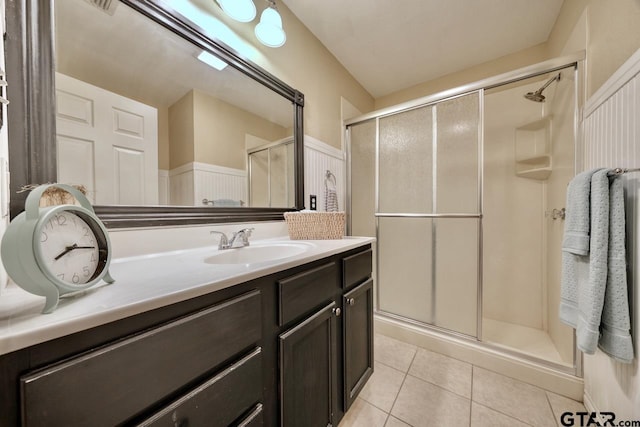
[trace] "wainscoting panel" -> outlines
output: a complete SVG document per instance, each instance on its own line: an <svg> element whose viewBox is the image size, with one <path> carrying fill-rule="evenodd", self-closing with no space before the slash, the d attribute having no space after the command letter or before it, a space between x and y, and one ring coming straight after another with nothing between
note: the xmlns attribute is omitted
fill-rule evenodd
<svg viewBox="0 0 640 427"><path fill-rule="evenodd" d="M194 176L195 182L194 186L195 202L196 207L202 205L203 199L212 200L227 199L225 200L241 201L245 206L248 200L247 195L247 173L243 170L239 169L235 169L199 163L194 163Z"/></svg>
<svg viewBox="0 0 640 427"><path fill-rule="evenodd" d="M304 151L305 155L305 196L304 205L306 209L310 209L310 195L317 195L317 211L325 211L325 177L328 169L336 178L336 185L338 196L338 207L339 211L345 211L346 194L345 193L345 160L344 153L340 150L307 135L306 134L304 139L305 147Z"/></svg>
<svg viewBox="0 0 640 427"><path fill-rule="evenodd" d="M189 166L189 168L181 167L174 169L169 172L169 197L170 205L179 206L194 206L194 173L189 164L185 166Z"/></svg>
<svg viewBox="0 0 640 427"><path fill-rule="evenodd" d="M192 162L173 169L169 173L169 199L171 205L198 206L204 206L203 199L212 200L225 199L229 200L247 202L247 173L243 170L196 162Z"/></svg>
<svg viewBox="0 0 640 427"><path fill-rule="evenodd" d="M159 169L158 172L158 201L159 205L168 205L170 201L169 195L170 193L170 189L169 170Z"/></svg>
<svg viewBox="0 0 640 427"><path fill-rule="evenodd" d="M629 285L629 298L631 306L632 333L635 349L635 360L630 364L623 364L615 361L599 350L592 356L584 355L585 402L588 410L614 412L619 420L640 419L640 380L638 359L640 332L640 293L638 285L640 278L640 172L631 172L617 179L624 180L627 224L626 238ZM640 49L589 99L584 110L583 137L583 164L585 170L602 167L640 168Z"/></svg>

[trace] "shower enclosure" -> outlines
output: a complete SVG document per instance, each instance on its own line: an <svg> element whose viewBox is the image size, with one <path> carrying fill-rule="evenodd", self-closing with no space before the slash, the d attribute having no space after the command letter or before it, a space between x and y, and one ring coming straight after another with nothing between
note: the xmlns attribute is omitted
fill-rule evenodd
<svg viewBox="0 0 640 427"><path fill-rule="evenodd" d="M274 207L289 207L294 205L294 148L293 137L287 139L247 150L249 206Z"/></svg>
<svg viewBox="0 0 640 427"><path fill-rule="evenodd" d="M558 59L356 118L347 122L350 192L349 220L350 234L377 236L377 315L392 318L419 327L436 330L566 372L576 374L576 355L572 329L560 323L557 312L559 303L561 246L566 186L575 171L578 92L578 69L581 60L578 56Z"/></svg>

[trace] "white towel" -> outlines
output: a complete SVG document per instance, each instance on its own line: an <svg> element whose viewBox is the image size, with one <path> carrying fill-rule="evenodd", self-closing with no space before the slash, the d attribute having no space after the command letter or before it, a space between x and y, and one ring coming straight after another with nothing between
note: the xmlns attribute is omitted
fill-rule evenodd
<svg viewBox="0 0 640 427"><path fill-rule="evenodd" d="M578 310L578 317L576 323L576 336L578 348L588 354L593 354L596 350L599 337L599 330L607 279L607 268L609 229L609 185L608 170L602 169L593 174L591 181L590 210L591 221L589 255L589 277L587 283L580 283L577 296Z"/></svg>
<svg viewBox="0 0 640 427"><path fill-rule="evenodd" d="M595 170L586 171L576 175L567 188L567 197L566 212L562 250L577 255L587 255L589 251L590 209L590 201L591 179L593 174L600 169L593 169Z"/></svg>
<svg viewBox="0 0 640 427"><path fill-rule="evenodd" d="M338 198L336 189L326 187L325 190L325 212L338 212L339 209L338 204Z"/></svg>
<svg viewBox="0 0 640 427"><path fill-rule="evenodd" d="M560 320L576 329L578 316L579 273L588 271L588 258L581 256L589 254L590 217L591 176L601 169L595 169L580 173L574 177L567 187L566 206L566 212L562 250L562 266L561 289Z"/></svg>
<svg viewBox="0 0 640 427"><path fill-rule="evenodd" d="M578 348L588 354L593 354L598 347L619 361L630 362L633 358L633 349L629 331L630 323L626 280L624 202L622 182L613 177L611 183L608 175L609 169L592 171L590 178L590 192L588 200L590 223L588 232L589 248L586 255L576 255L575 248L580 245L563 246L563 255L560 314L562 321L575 328ZM586 191L584 185L579 183L570 188ZM580 273L588 269L588 277L582 277ZM569 202L571 198L568 193L567 215L570 211ZM573 179L585 180L586 175L579 176Z"/></svg>
<svg viewBox="0 0 640 427"><path fill-rule="evenodd" d="M619 361L627 363L631 363L634 357L633 345L630 333L630 313L628 301L626 266L624 193L622 178L613 178L609 190L610 194L609 237L607 276L607 282L601 319L600 336L598 347L607 354Z"/></svg>
<svg viewBox="0 0 640 427"><path fill-rule="evenodd" d="M243 206L243 202L241 200L225 199L217 199L212 201L212 206L219 207L238 207Z"/></svg>

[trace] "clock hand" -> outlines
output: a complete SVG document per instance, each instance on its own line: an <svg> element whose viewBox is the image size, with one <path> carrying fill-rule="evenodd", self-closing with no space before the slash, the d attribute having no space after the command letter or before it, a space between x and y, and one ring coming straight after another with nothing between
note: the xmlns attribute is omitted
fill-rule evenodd
<svg viewBox="0 0 640 427"><path fill-rule="evenodd" d="M68 253L76 249L92 249L96 247L92 246L79 246L75 243L69 246L66 246L64 250L54 258L54 260L58 260L59 259Z"/></svg>
<svg viewBox="0 0 640 427"><path fill-rule="evenodd" d="M70 246L66 246L64 250L54 258L54 260L58 260L59 259L76 248L77 246L78 245L74 243L74 244Z"/></svg>

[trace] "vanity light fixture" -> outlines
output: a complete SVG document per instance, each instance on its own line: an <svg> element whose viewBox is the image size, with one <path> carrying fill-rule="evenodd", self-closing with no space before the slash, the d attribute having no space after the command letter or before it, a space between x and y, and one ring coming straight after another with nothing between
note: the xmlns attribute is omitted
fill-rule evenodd
<svg viewBox="0 0 640 427"><path fill-rule="evenodd" d="M273 0L266 0L269 4L267 8L262 12L260 21L255 28L255 34L259 41L266 46L276 48L284 45L286 40L286 34L283 29L282 23L282 19L276 8L275 1Z"/></svg>
<svg viewBox="0 0 640 427"><path fill-rule="evenodd" d="M210 66L220 71L227 67L228 64L219 58L210 53L206 51L202 51L196 58Z"/></svg>
<svg viewBox="0 0 640 427"><path fill-rule="evenodd" d="M250 22L256 17L256 8L253 0L216 0L224 12L233 19L240 22Z"/></svg>

